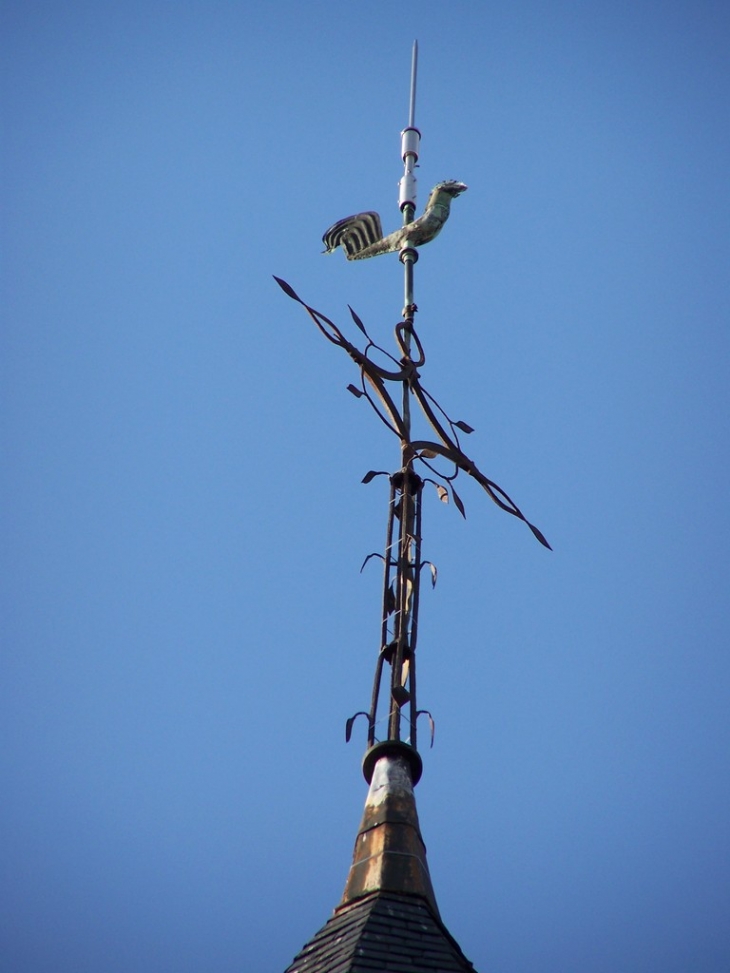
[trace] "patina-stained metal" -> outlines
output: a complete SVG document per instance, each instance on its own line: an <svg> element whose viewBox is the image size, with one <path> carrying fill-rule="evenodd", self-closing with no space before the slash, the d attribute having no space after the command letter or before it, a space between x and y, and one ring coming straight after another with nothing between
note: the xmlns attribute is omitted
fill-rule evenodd
<svg viewBox="0 0 730 973"><path fill-rule="evenodd" d="M362 212L339 220L328 229L322 238L326 248L324 253L332 253L341 245L348 260L360 260L388 253L400 252L405 248L416 248L432 241L440 233L450 214L451 202L469 188L464 183L454 180L446 180L437 184L430 193L424 212L418 219L411 221L384 237L379 214L373 211Z"/></svg>
<svg viewBox="0 0 730 973"><path fill-rule="evenodd" d="M413 790L413 758L405 744L383 743L377 749L362 820L355 843L352 863L339 909L370 893L378 891L417 895L427 900L435 916L439 915L426 858L426 848L421 835Z"/></svg>

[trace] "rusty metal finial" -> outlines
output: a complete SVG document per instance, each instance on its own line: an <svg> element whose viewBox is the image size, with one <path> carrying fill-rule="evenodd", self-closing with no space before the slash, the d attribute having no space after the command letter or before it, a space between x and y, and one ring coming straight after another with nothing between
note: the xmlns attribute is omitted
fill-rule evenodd
<svg viewBox="0 0 730 973"><path fill-rule="evenodd" d="M342 245L351 260L397 251L404 268L404 306L401 319L395 326L397 358L374 342L357 313L349 307L351 318L367 342L363 350L354 345L330 319L304 302L287 282L274 277L286 294L302 305L324 337L347 353L360 370L360 385L349 384L349 392L366 399L384 424L400 439L401 466L394 474L370 470L363 479L364 484L379 476L388 476L390 485L385 554L369 554L362 566L375 556L383 561L383 590L380 641L369 711L360 711L346 722L346 738L349 742L357 716L368 718L368 747L362 767L369 784L379 758L406 759L414 785L421 776L422 762L417 750L417 725L420 714L428 716L433 744L433 719L428 711L418 709L416 697L416 655L421 580L425 567L429 570L432 586L436 581L436 568L422 557L422 497L424 484L432 484L442 502L452 501L463 517L466 510L453 484L461 470L478 482L500 509L525 522L539 542L550 549L546 539L499 486L483 474L462 450L459 435L474 432L467 422L452 420L420 383L420 370L427 360L413 322L415 313L413 269L418 257L417 247L434 238L448 217L450 202L467 188L454 180L438 184L430 195L425 214L415 221L415 168L421 137L414 124L417 47L414 43L411 79L409 125L402 133L402 155L405 171L400 183L399 201L404 227L383 239L378 213L366 212L337 222L323 237L328 253ZM434 440L413 439L411 429L411 403L413 398L436 436ZM399 409L390 390L393 382L401 387L402 401ZM433 464L443 459L454 468L447 472ZM424 477L413 467L417 464L432 475Z"/></svg>

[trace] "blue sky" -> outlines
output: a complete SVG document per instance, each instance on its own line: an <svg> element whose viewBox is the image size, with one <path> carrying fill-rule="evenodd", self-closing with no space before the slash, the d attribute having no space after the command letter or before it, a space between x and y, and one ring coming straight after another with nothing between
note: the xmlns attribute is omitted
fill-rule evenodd
<svg viewBox="0 0 730 973"><path fill-rule="evenodd" d="M379 634L379 569L357 570L384 542L386 483L359 484L364 472L398 465L396 440L346 388L357 372L271 280L276 273L352 335L348 302L386 346L402 305L402 272L395 256L356 264L320 255L322 231L349 212L378 209L387 231L398 225L399 134L407 120L411 40L419 38L420 205L435 182L454 177L469 184L441 237L424 249L416 269L417 325L427 353L422 381L451 414L473 425L468 452L549 537L552 554L470 482L461 485L468 520L428 496L424 513L424 554L439 567L438 587L424 595L419 640L419 702L436 716L436 739L416 794L441 916L480 972L725 973L730 966L728 480L730 11L724 2L386 4L181 2L57 3L3 3L2 472L2 973L180 973L281 970L330 914L341 894L366 791L359 767L365 737L344 744L344 720L367 705Z"/></svg>

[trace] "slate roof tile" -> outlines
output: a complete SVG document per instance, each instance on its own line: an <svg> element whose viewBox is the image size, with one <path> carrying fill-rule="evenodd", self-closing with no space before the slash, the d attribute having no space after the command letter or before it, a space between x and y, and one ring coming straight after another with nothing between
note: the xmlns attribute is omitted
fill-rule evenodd
<svg viewBox="0 0 730 973"><path fill-rule="evenodd" d="M298 955L285 973L475 973L474 969L444 925L432 912L426 900L419 897L379 891L364 897L339 909Z"/></svg>

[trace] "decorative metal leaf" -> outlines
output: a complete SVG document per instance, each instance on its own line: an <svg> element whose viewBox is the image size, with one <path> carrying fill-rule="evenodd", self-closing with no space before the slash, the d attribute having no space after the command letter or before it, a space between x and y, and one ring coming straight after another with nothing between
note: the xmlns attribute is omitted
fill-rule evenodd
<svg viewBox="0 0 730 973"><path fill-rule="evenodd" d="M439 498L443 503L448 504L449 502L449 496L447 488L440 484L436 484L436 490Z"/></svg>
<svg viewBox="0 0 730 973"><path fill-rule="evenodd" d="M375 477L383 475L389 475L384 471L377 471L370 470L363 478L361 482L364 484L367 484L372 481Z"/></svg>
<svg viewBox="0 0 730 973"><path fill-rule="evenodd" d="M453 424L462 431L467 434L471 434L474 430L472 427L465 422L460 420L461 421L455 421Z"/></svg>
<svg viewBox="0 0 730 973"><path fill-rule="evenodd" d="M368 555L363 562L360 569L360 574L368 562L371 558L376 557L380 558L381 560L385 561L384 556L379 553L375 552Z"/></svg>
<svg viewBox="0 0 730 973"><path fill-rule="evenodd" d="M348 305L348 308L355 324L364 335L369 338L369 337L363 323L360 318L350 305Z"/></svg>
<svg viewBox="0 0 730 973"><path fill-rule="evenodd" d="M364 711L360 711L351 717L347 719L346 724L346 742L349 742L351 738L352 730L354 723L358 716L363 716L367 717L370 715Z"/></svg>
<svg viewBox="0 0 730 973"><path fill-rule="evenodd" d="M420 453L420 457L428 459L435 459L439 454L427 448L425 449L421 449Z"/></svg>
<svg viewBox="0 0 730 973"><path fill-rule="evenodd" d="M436 566L432 563L428 561L431 574L432 588L436 588L435 587L437 580L437 570Z"/></svg>
<svg viewBox="0 0 730 973"><path fill-rule="evenodd" d="M290 285L285 281L279 278L274 275L274 279L279 285L286 294L299 303L303 303L299 297Z"/></svg>
<svg viewBox="0 0 730 973"><path fill-rule="evenodd" d="M429 722L431 733L431 741L430 746L432 749L434 744L435 730L435 722L431 714L428 710L419 710L417 713L417 717L421 715L427 715Z"/></svg>
<svg viewBox="0 0 730 973"><path fill-rule="evenodd" d="M552 548L540 530L534 525L527 521L526 522L533 534L543 546L552 551Z"/></svg>
<svg viewBox="0 0 730 973"><path fill-rule="evenodd" d="M466 517L464 505L456 491L452 485L451 489L454 503L464 519L466 519Z"/></svg>
<svg viewBox="0 0 730 973"><path fill-rule="evenodd" d="M347 390L351 392L355 397L359 398L364 396L366 394L362 390L352 384L352 383L347 386Z"/></svg>

